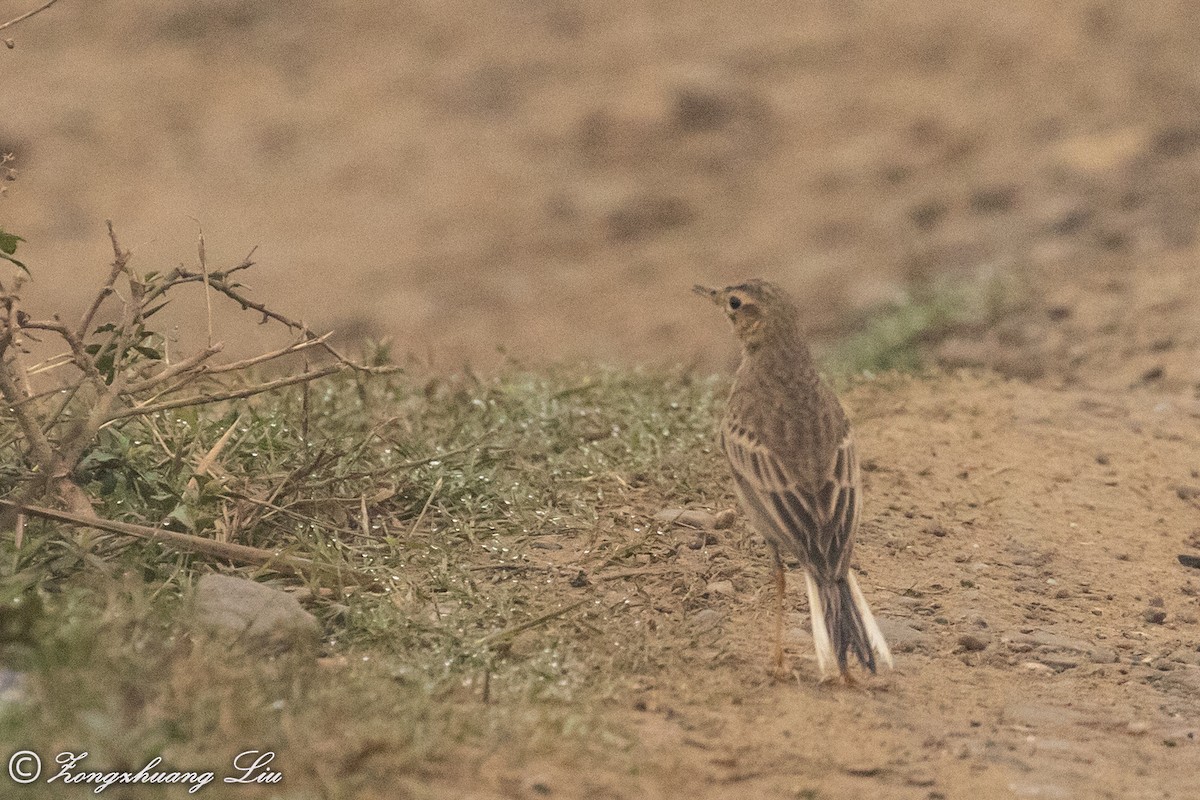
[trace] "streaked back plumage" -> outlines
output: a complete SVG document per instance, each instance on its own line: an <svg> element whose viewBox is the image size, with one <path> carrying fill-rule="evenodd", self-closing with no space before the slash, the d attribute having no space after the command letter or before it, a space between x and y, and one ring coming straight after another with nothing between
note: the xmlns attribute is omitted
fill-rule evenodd
<svg viewBox="0 0 1200 800"><path fill-rule="evenodd" d="M756 280L718 290L696 288L723 306L744 348L721 428L720 441L730 461L739 497L753 524L775 551L794 555L805 569L821 673L827 672L835 660L844 674L849 652L873 672L876 653L890 666L892 657L849 568L861 505L860 476L853 431L835 394L820 377L801 331L799 310L785 292L765 281Z"/></svg>

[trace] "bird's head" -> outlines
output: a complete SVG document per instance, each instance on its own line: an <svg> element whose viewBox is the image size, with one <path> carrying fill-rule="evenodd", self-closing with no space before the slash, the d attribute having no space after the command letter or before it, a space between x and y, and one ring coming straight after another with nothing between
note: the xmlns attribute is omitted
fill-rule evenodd
<svg viewBox="0 0 1200 800"><path fill-rule="evenodd" d="M767 281L756 278L744 283L719 289L695 285L692 291L708 298L724 310L738 338L747 349L753 349L770 338L789 334L794 330L796 319L796 310L791 300L783 290Z"/></svg>

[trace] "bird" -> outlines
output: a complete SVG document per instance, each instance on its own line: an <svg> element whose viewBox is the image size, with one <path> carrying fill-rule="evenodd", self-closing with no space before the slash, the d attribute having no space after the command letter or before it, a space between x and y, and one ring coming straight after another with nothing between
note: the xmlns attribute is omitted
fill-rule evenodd
<svg viewBox="0 0 1200 800"><path fill-rule="evenodd" d="M719 443L729 461L737 496L754 529L766 540L773 562L776 597L774 664L776 675L783 675L782 629L786 586L785 557L798 559L804 573L818 667L823 682L839 677L850 683L849 655L874 674L880 662L893 667L892 655L850 566L862 503L861 478L854 432L836 395L820 375L801 329L802 314L794 300L777 285L761 279L719 289L696 285L693 290L723 308L741 345L741 357L719 431Z"/></svg>

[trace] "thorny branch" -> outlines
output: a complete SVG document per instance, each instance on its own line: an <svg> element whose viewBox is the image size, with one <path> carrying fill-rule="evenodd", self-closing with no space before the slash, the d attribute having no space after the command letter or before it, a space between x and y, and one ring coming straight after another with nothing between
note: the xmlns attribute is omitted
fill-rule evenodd
<svg viewBox="0 0 1200 800"><path fill-rule="evenodd" d="M209 555L236 563L269 567L281 573L304 576L332 572L352 582L367 586L374 586L378 580L363 573L313 561L305 558L239 544L222 542L184 533L98 518L93 514L79 514L23 504L0 499L0 508L42 518L163 543L181 550Z"/></svg>
<svg viewBox="0 0 1200 800"><path fill-rule="evenodd" d="M0 392L19 433L5 444L21 444L23 455L36 480L29 482L16 500L22 506L48 493L75 514L96 520L95 529L116 530L96 518L90 501L73 476L76 468L103 428L163 411L245 398L297 384L304 384L347 370L382 373L392 369L355 364L329 344L329 333L317 334L305 325L245 295L230 276L252 267L253 250L242 262L227 270L209 270L202 241L198 250L202 270L196 273L181 266L164 274L139 275L130 265L132 253L122 247L110 221L107 229L113 252L111 267L92 302L73 328L56 316L46 320L31 320L21 307L21 275L7 284L0 282ZM207 294L222 295L261 315L264 323L279 323L299 337L284 347L225 364L213 364L224 344L212 341L192 355L172 363L154 345L162 339L147 327L149 318L169 300L168 293L178 285L203 282ZM56 371L69 364L74 373L53 387L34 391L26 341L37 342L34 334L52 334L67 348L52 360ZM318 369L267 380L252 380L254 368L288 355L316 348L326 351L332 360ZM115 313L101 313L114 295L121 304ZM50 370L34 367L41 381ZM181 390L199 386L186 396Z"/></svg>

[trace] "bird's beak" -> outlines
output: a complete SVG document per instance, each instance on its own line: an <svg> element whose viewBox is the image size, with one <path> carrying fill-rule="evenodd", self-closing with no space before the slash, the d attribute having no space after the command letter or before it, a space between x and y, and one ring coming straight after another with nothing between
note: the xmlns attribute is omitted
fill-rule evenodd
<svg viewBox="0 0 1200 800"><path fill-rule="evenodd" d="M720 296L721 290L715 288L711 288L696 284L693 288L693 292L707 298L715 304L719 304L721 300Z"/></svg>

